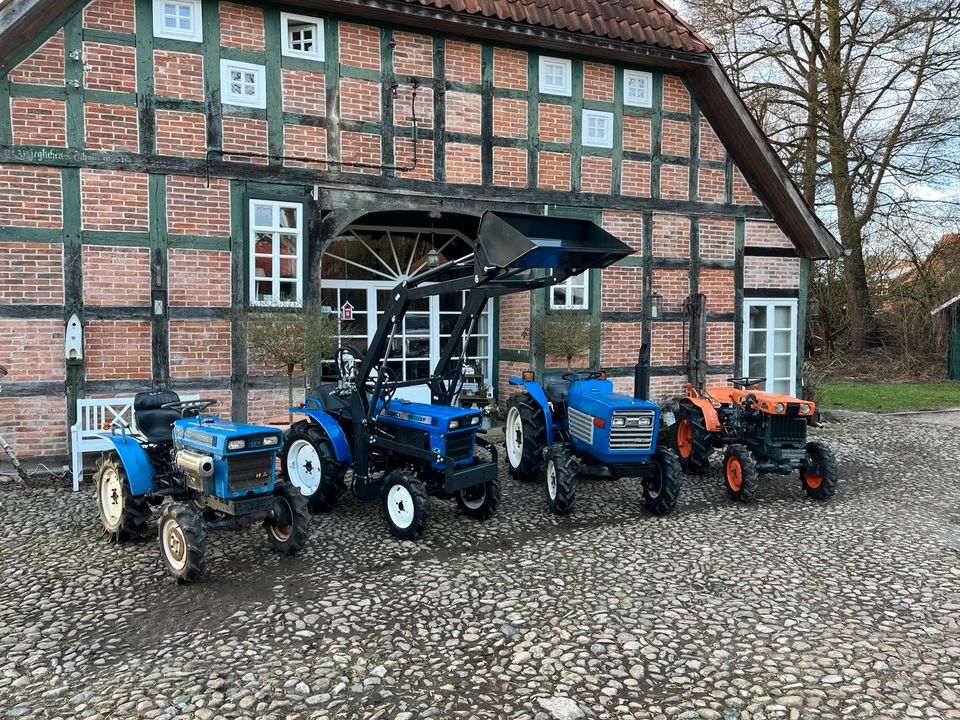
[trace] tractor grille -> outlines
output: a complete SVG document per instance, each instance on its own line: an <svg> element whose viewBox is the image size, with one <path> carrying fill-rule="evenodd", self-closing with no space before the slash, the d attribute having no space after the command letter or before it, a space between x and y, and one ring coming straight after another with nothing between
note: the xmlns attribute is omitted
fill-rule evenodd
<svg viewBox="0 0 960 720"><path fill-rule="evenodd" d="M446 435L446 455L450 457L455 461L470 460L473 456L475 434L475 430L469 430L456 433Z"/></svg>
<svg viewBox="0 0 960 720"><path fill-rule="evenodd" d="M263 488L269 485L271 481L271 471L275 461L275 454L271 452L259 452L227 457L228 488L229 492L239 492Z"/></svg>
<svg viewBox="0 0 960 720"><path fill-rule="evenodd" d="M588 444L592 444L594 427L593 422L593 417L577 409L570 407L568 410L568 417L569 425L572 435L578 439Z"/></svg>
<svg viewBox="0 0 960 720"><path fill-rule="evenodd" d="M615 412L613 418L624 417L627 425L623 427L615 427L611 422L610 433L610 450L641 451L651 449L654 431L655 412L648 410L628 410Z"/></svg>
<svg viewBox="0 0 960 720"><path fill-rule="evenodd" d="M769 415L770 427L770 436L772 440L779 441L794 441L803 442L806 437L806 420L795 416L783 415Z"/></svg>

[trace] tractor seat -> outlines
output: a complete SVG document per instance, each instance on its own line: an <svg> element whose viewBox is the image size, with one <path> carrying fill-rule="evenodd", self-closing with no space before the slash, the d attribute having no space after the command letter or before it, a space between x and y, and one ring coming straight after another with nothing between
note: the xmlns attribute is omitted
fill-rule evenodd
<svg viewBox="0 0 960 720"><path fill-rule="evenodd" d="M319 398L325 411L329 414L347 418L351 418L351 408L349 402L335 393L337 385L334 383L330 383L319 386L318 391Z"/></svg>
<svg viewBox="0 0 960 720"><path fill-rule="evenodd" d="M544 373L542 385L547 398L555 404L566 404L571 384L571 381L563 378L563 373Z"/></svg>
<svg viewBox="0 0 960 720"><path fill-rule="evenodd" d="M161 408L164 404L181 401L178 394L171 391L153 391L138 393L134 398L134 411L137 428L146 438L149 443L154 444L172 442L172 426L175 421L182 418L182 414L177 410Z"/></svg>

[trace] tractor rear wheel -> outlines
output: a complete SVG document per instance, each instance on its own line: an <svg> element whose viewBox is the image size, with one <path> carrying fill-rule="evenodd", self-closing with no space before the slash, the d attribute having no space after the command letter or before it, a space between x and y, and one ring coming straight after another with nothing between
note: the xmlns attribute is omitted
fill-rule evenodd
<svg viewBox="0 0 960 720"><path fill-rule="evenodd" d="M507 459L511 473L521 481L531 481L536 479L543 465L542 453L546 443L546 424L544 412L537 402L524 393L513 393L508 400L505 427L505 442Z"/></svg>
<svg viewBox="0 0 960 720"><path fill-rule="evenodd" d="M689 473L701 474L709 468L709 459L713 451L709 438L702 412L698 409L681 405L678 422L675 428L672 446L683 470Z"/></svg>
<svg viewBox="0 0 960 720"><path fill-rule="evenodd" d="M346 464L337 462L332 444L323 430L318 424L305 421L299 421L291 426L285 434L284 443L280 453L282 470L289 481L302 495L308 499L310 511L317 513L331 511L346 490L343 480L346 470Z"/></svg>
<svg viewBox="0 0 960 720"><path fill-rule="evenodd" d="M159 539L162 559L167 572L176 579L178 583L190 583L199 579L205 571L206 537L207 526L201 515L184 503L170 503L163 506L159 521Z"/></svg>
<svg viewBox="0 0 960 720"><path fill-rule="evenodd" d="M310 513L306 500L298 490L288 483L282 482L274 486L275 506L275 517L264 521L268 541L272 548L284 554L291 555L300 551L310 536Z"/></svg>
<svg viewBox="0 0 960 720"><path fill-rule="evenodd" d="M734 444L727 447L724 456L723 464L725 483L728 495L735 500L746 503L756 502L759 489L759 481L756 466L756 462L751 452L746 446L739 444Z"/></svg>
<svg viewBox="0 0 960 720"><path fill-rule="evenodd" d="M132 495L128 478L124 466L115 455L103 455L98 462L94 477L98 510L104 530L111 541L122 542L136 539L145 533L148 520L151 514L145 497Z"/></svg>
<svg viewBox="0 0 960 720"><path fill-rule="evenodd" d="M838 469L836 460L832 450L824 444L819 442L810 442L805 446L806 452L806 465L800 468L800 476L803 487L808 496L818 500L827 500L835 493L838 482Z"/></svg>
<svg viewBox="0 0 960 720"><path fill-rule="evenodd" d="M575 510L577 479L575 465L568 447L562 443L555 443L548 448L545 454L545 463L542 471L545 495L549 509L553 514L566 515Z"/></svg>
<svg viewBox="0 0 960 720"><path fill-rule="evenodd" d="M501 499L501 491L499 480L495 478L489 482L463 489L455 494L456 502L461 512L466 516L483 521L489 519L495 512Z"/></svg>
<svg viewBox="0 0 960 720"><path fill-rule="evenodd" d="M395 470L386 476L383 482L382 493L382 504L384 516L391 534L398 538L412 540L421 537L425 530L429 514L429 500L424 483L410 470Z"/></svg>
<svg viewBox="0 0 960 720"><path fill-rule="evenodd" d="M657 515L665 515L670 513L675 507L682 486L682 472L680 462L671 450L664 448L658 448L652 458L655 474L643 480L643 494L645 506L647 510Z"/></svg>

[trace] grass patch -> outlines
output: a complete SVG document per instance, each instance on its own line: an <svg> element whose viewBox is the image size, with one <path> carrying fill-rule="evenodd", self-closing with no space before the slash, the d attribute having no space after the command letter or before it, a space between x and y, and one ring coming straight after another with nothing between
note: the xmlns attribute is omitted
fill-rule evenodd
<svg viewBox="0 0 960 720"><path fill-rule="evenodd" d="M934 383L878 383L856 382L830 382L821 384L819 389L821 397L820 406L824 408L874 412L890 412L912 410L923 410L953 407L960 407L960 382Z"/></svg>

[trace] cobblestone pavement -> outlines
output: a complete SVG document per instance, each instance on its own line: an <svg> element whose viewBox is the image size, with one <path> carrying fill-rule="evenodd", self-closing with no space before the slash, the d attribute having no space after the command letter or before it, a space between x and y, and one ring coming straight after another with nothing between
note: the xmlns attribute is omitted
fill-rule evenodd
<svg viewBox="0 0 960 720"><path fill-rule="evenodd" d="M391 718L765 718L960 717L960 490L957 483L960 429L858 415L835 422L818 433L836 448L843 474L838 495L825 505L804 498L797 477L767 479L759 504L741 507L725 500L718 472L688 479L675 514L661 519L647 515L631 481L581 483L579 511L569 519L547 515L539 486L505 480L502 510L484 525L458 515L454 503L435 501L428 535L419 544L389 539L377 506L348 500L333 514L316 517L312 541L302 556L284 559L268 552L262 530L210 533L209 579L196 586L177 586L161 572L155 540L116 546L100 537L89 486L79 495L48 487L24 496L7 483L0 490L0 717L136 718Z"/></svg>

